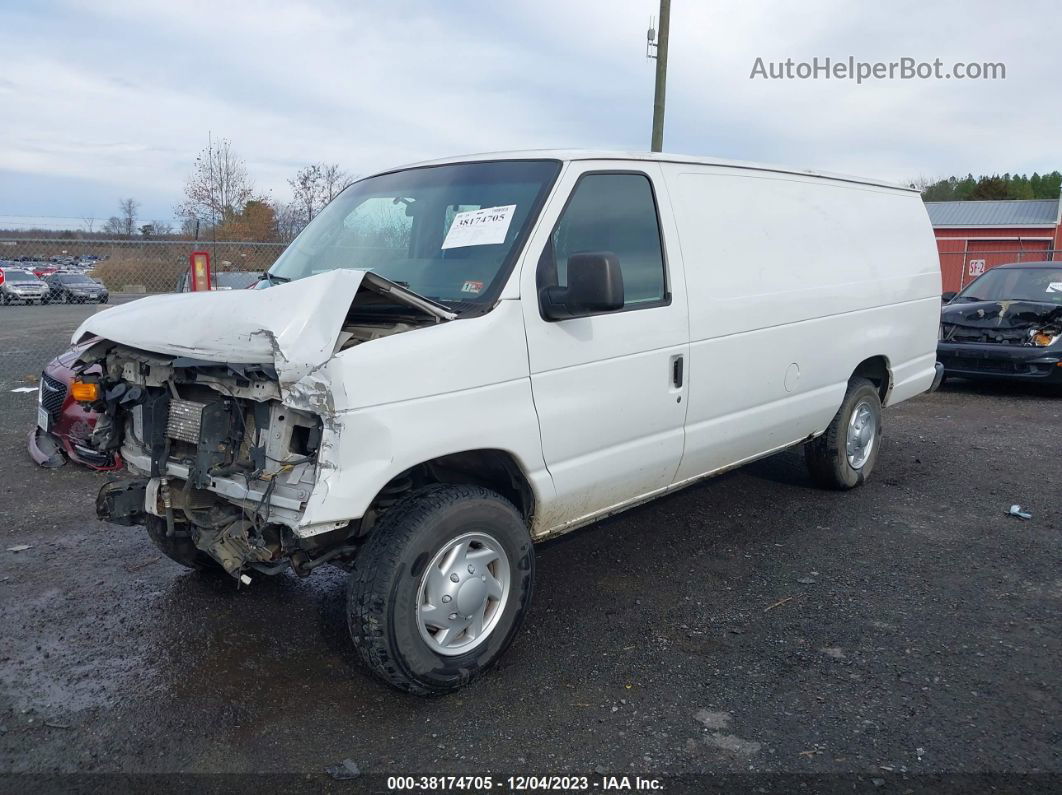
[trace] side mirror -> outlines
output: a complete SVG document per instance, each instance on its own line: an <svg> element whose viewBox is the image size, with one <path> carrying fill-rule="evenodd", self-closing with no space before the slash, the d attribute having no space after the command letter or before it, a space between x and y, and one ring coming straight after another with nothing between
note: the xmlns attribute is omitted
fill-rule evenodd
<svg viewBox="0 0 1062 795"><path fill-rule="evenodd" d="M944 303L948 303L957 295L957 291L946 291L942 293L941 298Z"/></svg>
<svg viewBox="0 0 1062 795"><path fill-rule="evenodd" d="M624 291L622 274L618 258L613 252L590 252L570 255L567 264L567 287L552 286L543 288L540 292L540 300L543 316L548 320L559 320L622 309L624 305Z"/></svg>

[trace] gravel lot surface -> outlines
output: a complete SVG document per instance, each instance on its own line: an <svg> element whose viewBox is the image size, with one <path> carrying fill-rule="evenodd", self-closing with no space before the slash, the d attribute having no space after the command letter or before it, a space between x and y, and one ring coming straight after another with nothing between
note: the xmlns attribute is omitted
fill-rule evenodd
<svg viewBox="0 0 1062 795"><path fill-rule="evenodd" d="M98 311L104 311L111 306L142 298L142 295L112 294L108 304L55 304L26 306L22 305L0 305L0 393L7 393L10 389L35 384L41 370L50 359L68 348L71 335L82 321Z"/></svg>
<svg viewBox="0 0 1062 795"><path fill-rule="evenodd" d="M1062 772L1062 679L1060 530L1062 526L1062 397L1030 388L959 383L885 412L885 446L870 484L849 494L825 493L811 487L798 450L780 454L539 547L535 601L523 631L495 671L456 695L428 700L390 691L361 669L349 645L344 613L345 574L326 567L310 577L257 577L249 588L187 572L158 555L142 531L96 522L92 501L105 476L72 466L50 472L34 467L23 447L35 410L35 394L0 392L0 655L0 772L294 772L318 775L340 760L353 759L363 773L642 773L654 775L760 772L850 774L887 778L909 772ZM54 320L31 329L0 308L0 345L22 344L45 359L61 348L71 329ZM90 306L17 309L28 316L94 311ZM1033 513L1028 522L1005 515L1014 502Z"/></svg>

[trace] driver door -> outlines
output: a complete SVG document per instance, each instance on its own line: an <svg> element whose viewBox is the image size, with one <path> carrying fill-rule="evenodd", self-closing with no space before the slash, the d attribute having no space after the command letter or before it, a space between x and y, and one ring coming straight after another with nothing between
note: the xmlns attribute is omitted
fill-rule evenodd
<svg viewBox="0 0 1062 795"><path fill-rule="evenodd" d="M557 503L542 522L542 530L559 529L663 490L672 483L683 452L689 340L687 303L673 224L659 196L665 192L658 166L640 162L635 169L615 169L615 163L576 162L568 167L530 245L521 287L529 354L532 391L539 420L544 460L555 484ZM624 285L623 309L558 320L545 319L539 300L541 289L565 285L567 257L578 252L610 252L618 258Z"/></svg>

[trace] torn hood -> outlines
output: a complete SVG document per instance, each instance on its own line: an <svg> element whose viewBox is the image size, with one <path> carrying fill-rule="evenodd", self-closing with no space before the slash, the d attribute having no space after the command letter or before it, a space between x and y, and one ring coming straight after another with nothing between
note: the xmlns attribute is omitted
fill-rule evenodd
<svg viewBox="0 0 1062 795"><path fill-rule="evenodd" d="M452 319L457 316L444 307L374 273L361 270L339 269L264 289L199 292L159 295L112 307L85 320L72 337L75 344L88 334L150 352L216 362L274 365L282 385L290 385L331 358L335 352L343 323L357 291L364 288L390 297L396 302L419 310L439 321Z"/></svg>
<svg viewBox="0 0 1062 795"><path fill-rule="evenodd" d="M1053 327L1062 324L1062 306L1056 303L1022 300L1005 300L950 303L942 307L941 323L979 329L1019 330L1036 329L1044 327Z"/></svg>

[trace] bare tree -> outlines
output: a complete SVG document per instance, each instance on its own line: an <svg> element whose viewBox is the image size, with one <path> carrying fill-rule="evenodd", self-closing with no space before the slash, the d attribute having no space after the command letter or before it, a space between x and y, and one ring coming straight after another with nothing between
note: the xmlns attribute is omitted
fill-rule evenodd
<svg viewBox="0 0 1062 795"><path fill-rule="evenodd" d="M323 179L322 170L320 164L311 164L299 170L294 178L288 180L293 192L293 204L296 208L304 225L312 220L323 204L322 185Z"/></svg>
<svg viewBox="0 0 1062 795"><path fill-rule="evenodd" d="M139 203L132 198L128 198L119 201L119 216L121 223L121 233L128 237L132 236L137 227Z"/></svg>
<svg viewBox="0 0 1062 795"><path fill-rule="evenodd" d="M293 204L304 225L313 219L323 207L354 181L351 176L340 168L338 164L315 163L300 169L294 178L288 181L293 191Z"/></svg>
<svg viewBox="0 0 1062 795"><path fill-rule="evenodd" d="M176 215L185 221L197 219L217 225L239 213L247 201L256 198L254 185L248 174L244 160L236 153L228 139L222 139L217 145L211 142L196 158L192 171L184 187L185 200L175 208Z"/></svg>
<svg viewBox="0 0 1062 795"><path fill-rule="evenodd" d="M105 232L116 237L123 234L124 227L122 219L117 216L111 216L104 225L104 232Z"/></svg>
<svg viewBox="0 0 1062 795"><path fill-rule="evenodd" d="M93 233L96 220L95 218L90 216L91 217L83 217L82 221L86 232L91 235Z"/></svg>
<svg viewBox="0 0 1062 795"><path fill-rule="evenodd" d="M324 187L324 194L328 203L347 187L352 184L355 180L350 174L340 168L338 164L321 164L321 170Z"/></svg>
<svg viewBox="0 0 1062 795"><path fill-rule="evenodd" d="M154 235L159 237L173 234L174 229L173 225L169 222L161 220L153 220L150 225L151 225Z"/></svg>
<svg viewBox="0 0 1062 795"><path fill-rule="evenodd" d="M181 219L181 227L180 232L182 237L186 239L198 239L200 226L200 222L198 218L192 217L185 217Z"/></svg>
<svg viewBox="0 0 1062 795"><path fill-rule="evenodd" d="M908 187L915 189L924 194L928 188L934 185L937 181L923 175L921 175L916 178L908 182Z"/></svg>
<svg viewBox="0 0 1062 795"><path fill-rule="evenodd" d="M289 242L294 239L305 225L301 209L294 202L286 204L275 204L274 208L276 223L277 235L281 242Z"/></svg>

